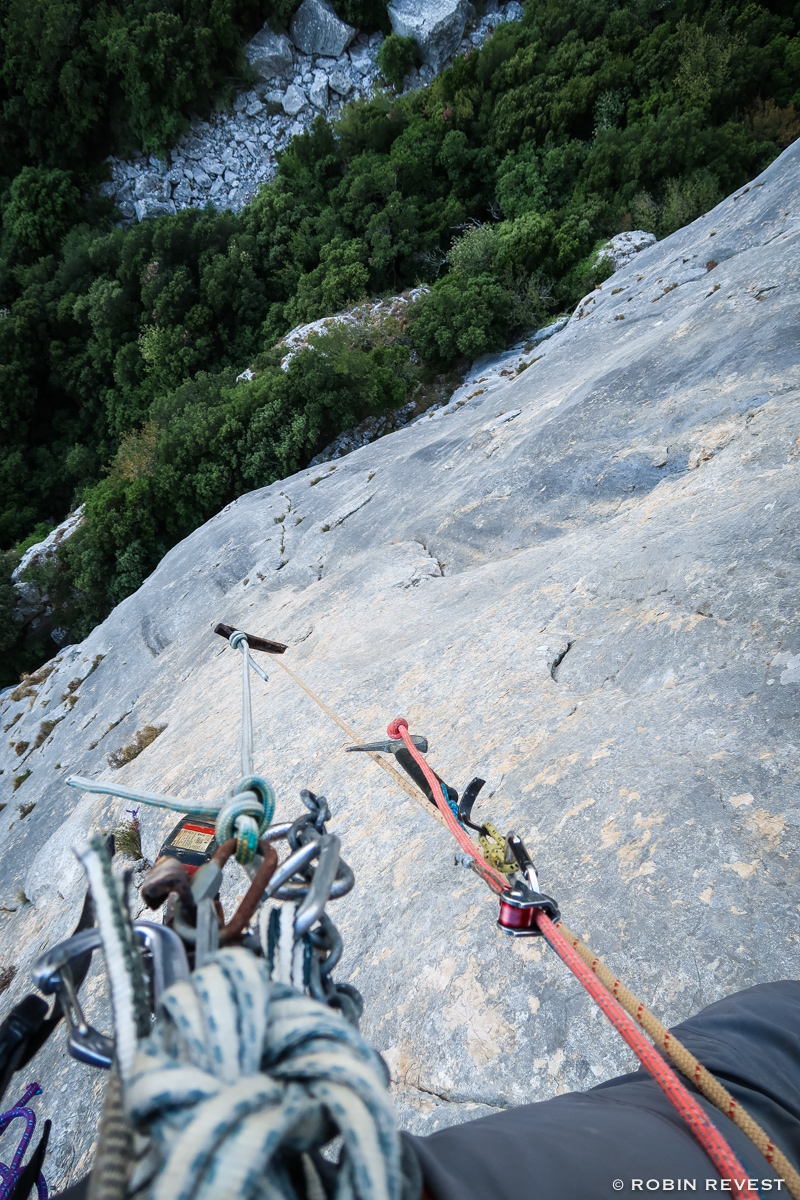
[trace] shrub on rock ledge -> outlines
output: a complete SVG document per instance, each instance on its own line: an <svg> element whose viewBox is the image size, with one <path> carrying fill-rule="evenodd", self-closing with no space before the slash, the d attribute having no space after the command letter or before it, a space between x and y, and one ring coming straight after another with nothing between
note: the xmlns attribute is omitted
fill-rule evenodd
<svg viewBox="0 0 800 1200"><path fill-rule="evenodd" d="M402 86L403 80L419 60L419 54L416 40L412 37L406 37L392 33L382 44L378 52L376 62L386 81L399 90Z"/></svg>

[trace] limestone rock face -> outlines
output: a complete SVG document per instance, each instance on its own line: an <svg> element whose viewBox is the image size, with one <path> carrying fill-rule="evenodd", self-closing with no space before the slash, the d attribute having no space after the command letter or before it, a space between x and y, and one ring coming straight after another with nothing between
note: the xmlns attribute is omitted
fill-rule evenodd
<svg viewBox="0 0 800 1200"><path fill-rule="evenodd" d="M291 42L285 34L276 34L266 23L263 28L244 48L245 56L263 79L270 80L290 75L293 67L293 55Z"/></svg>
<svg viewBox="0 0 800 1200"><path fill-rule="evenodd" d="M423 61L435 71L439 70L444 61L452 55L462 38L468 12L468 0L427 0L423 5L417 0L396 0L387 7L393 32L402 36L414 37L418 44Z"/></svg>
<svg viewBox="0 0 800 1200"><path fill-rule="evenodd" d="M357 34L358 30L340 20L328 0L303 0L292 21L290 31L293 42L304 54L317 54L335 58L341 55Z"/></svg>
<svg viewBox="0 0 800 1200"><path fill-rule="evenodd" d="M84 890L63 849L119 824L129 803L75 793L63 781L72 771L192 798L222 796L239 776L240 660L211 630L219 620L289 644L284 663L365 741L379 737L397 714L430 740L430 763L460 792L475 774L486 780L474 816L522 834L566 920L669 1025L737 987L798 974L796 914L800 902L797 725L800 691L796 533L799 519L797 314L800 303L800 145L794 145L750 185L683 230L645 250L583 302L564 328L529 349L504 378L490 361L476 367L458 410L443 410L338 459L242 497L172 550L149 579L85 640L0 699L4 809L0 814L0 965L18 967L2 1008L27 991L30 963L75 926ZM260 656L270 683L254 682L255 763L277 790L279 821L298 814L302 786L327 795L356 889L327 909L345 939L339 974L365 993L364 1035L387 1057L401 1121L419 1131L592 1084L631 1067L629 1054L558 960L538 942L506 940L494 927L498 907L483 883L456 863L450 835L370 760L342 752L348 738L274 660ZM66 1056L61 1030L30 1066L54 1123L47 1179L54 1191L86 1171L104 1079ZM106 759L147 725L166 728L140 755L115 772ZM143 850L152 861L174 815L142 808ZM99 964L83 989L90 1020L107 1022ZM247 885L234 865L222 890L227 911Z"/></svg>

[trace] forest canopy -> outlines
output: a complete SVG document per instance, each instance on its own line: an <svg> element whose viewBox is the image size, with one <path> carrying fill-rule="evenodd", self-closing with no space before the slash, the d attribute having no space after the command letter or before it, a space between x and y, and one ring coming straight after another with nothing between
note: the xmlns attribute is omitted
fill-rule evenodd
<svg viewBox="0 0 800 1200"><path fill-rule="evenodd" d="M240 46L266 16L280 25L292 13L251 0L124 0L94 5L72 0L0 0L0 172L0 553L0 608L9 617L15 601L7 579L23 547L83 501L87 520L45 572L62 622L76 641L144 580L167 550L237 495L299 470L340 430L372 413L400 405L428 380L573 307L604 275L594 264L598 244L624 229L646 229L662 237L705 212L764 167L800 133L800 3L770 0L528 0L523 22L501 25L483 48L460 58L428 87L397 98L389 81L385 92L349 105L333 127L320 118L281 155L277 175L240 214L191 209L122 229L97 189L109 150L163 150L186 128L189 112L229 94L243 69ZM431 287L403 327L334 332L281 368L275 342L294 325L421 283ZM9 618L0 626L6 684L56 651L53 642L21 639ZM371 4L368 19L379 27L386 11ZM235 382L249 364L256 378Z"/></svg>

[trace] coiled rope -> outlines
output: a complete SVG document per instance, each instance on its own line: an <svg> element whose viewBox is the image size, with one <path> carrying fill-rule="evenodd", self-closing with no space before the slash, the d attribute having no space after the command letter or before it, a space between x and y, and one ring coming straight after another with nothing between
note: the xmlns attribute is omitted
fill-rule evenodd
<svg viewBox="0 0 800 1200"><path fill-rule="evenodd" d="M399 1141L381 1060L348 1022L329 1008L283 984L270 981L266 964L246 949L220 950L186 982L178 983L164 993L152 1032L141 1035L140 995L135 976L141 968L124 899L101 841L96 838L81 856L95 903L111 987L119 1071L126 1115L135 1133L145 1138L146 1150L135 1162L126 1186L116 1170L116 1194L147 1200L295 1200L298 1169L309 1195L325 1195L320 1175L331 1168L318 1153L337 1134L343 1139L335 1193L340 1200L401 1200L402 1182ZM113 1190L106 1186L102 1196L112 1200ZM118 1120L112 1133L121 1142Z"/></svg>
<svg viewBox="0 0 800 1200"><path fill-rule="evenodd" d="M544 912L538 911L535 918L540 932L606 1015L688 1125L714 1164L723 1180L730 1181L732 1190L748 1200L759 1200L749 1186L748 1174L722 1135L709 1119L702 1108L643 1035L617 998L592 971L565 935ZM409 736L407 720L398 717L387 726L387 735L393 739L402 738L406 747L423 772L445 822L466 854L470 856L477 872L495 892L500 893L508 886L506 880L485 861L474 843L454 818L436 776Z"/></svg>
<svg viewBox="0 0 800 1200"><path fill-rule="evenodd" d="M28 1086L19 1100L7 1111L0 1115L0 1134L4 1133L14 1120L22 1118L25 1122L25 1129L10 1164L0 1163L0 1200L5 1200L15 1189L25 1169L22 1164L36 1125L36 1116L33 1110L26 1105L35 1096L41 1094L42 1090L37 1081ZM38 1200L48 1200L48 1189L42 1172L37 1172L36 1183Z"/></svg>

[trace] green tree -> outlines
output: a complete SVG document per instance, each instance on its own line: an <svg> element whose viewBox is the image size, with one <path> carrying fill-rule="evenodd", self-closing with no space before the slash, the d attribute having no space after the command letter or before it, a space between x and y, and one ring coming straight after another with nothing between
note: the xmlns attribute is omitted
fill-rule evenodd
<svg viewBox="0 0 800 1200"><path fill-rule="evenodd" d="M3 214L3 228L25 253L35 258L58 248L68 230L80 220L82 213L80 193L73 181L71 173L56 168L24 167L12 182Z"/></svg>
<svg viewBox="0 0 800 1200"><path fill-rule="evenodd" d="M386 81L398 90L402 87L403 79L419 61L419 50L415 38L391 33L381 44L377 57L377 64Z"/></svg>

